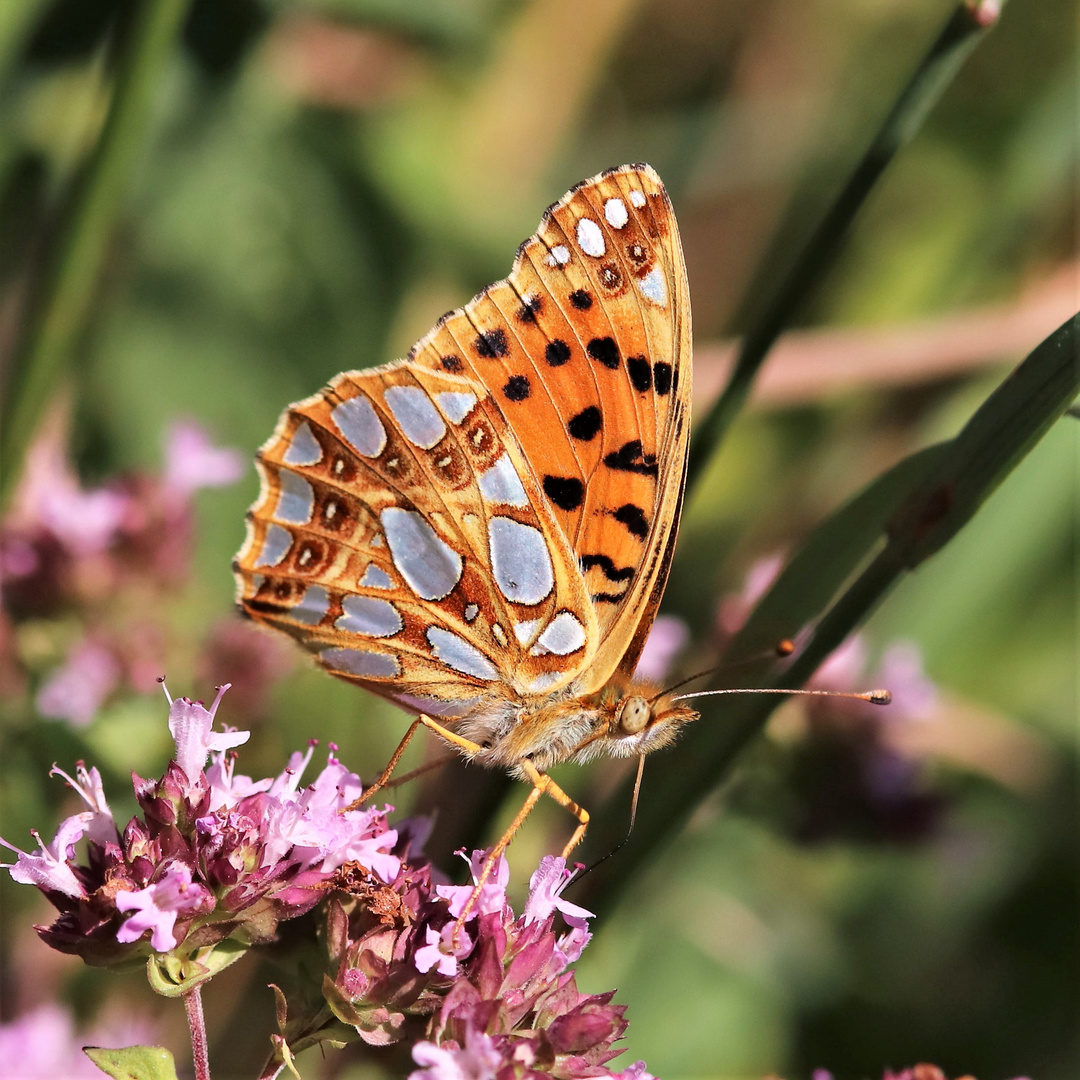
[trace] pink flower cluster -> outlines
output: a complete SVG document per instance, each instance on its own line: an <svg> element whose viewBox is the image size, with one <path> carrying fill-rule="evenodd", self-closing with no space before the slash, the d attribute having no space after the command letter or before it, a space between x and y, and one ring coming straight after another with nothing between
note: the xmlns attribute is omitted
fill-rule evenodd
<svg viewBox="0 0 1080 1080"><path fill-rule="evenodd" d="M561 896L573 876L562 858L547 856L533 875L523 913L516 917L507 900L508 864L502 858L467 918L464 931L455 934L456 923L475 887L433 884L429 867L403 864L401 876L388 888L374 890L362 879L330 901L327 938L334 986L324 992L338 1020L353 1027L365 1041L376 1044L399 1041L411 1028L423 1035L411 1051L418 1068L409 1080L467 1080L484 1077L530 1080L588 1077L651 1080L641 1061L618 1073L605 1067L622 1050L613 1045L626 1031L625 1008L612 1003L614 992L589 996L578 991L571 967L591 938L586 925L592 914ZM474 881L478 880L486 854L477 850L469 861ZM555 932L556 914L567 929Z"/></svg>
<svg viewBox="0 0 1080 1080"><path fill-rule="evenodd" d="M171 629L164 615L166 598L188 578L192 547L195 491L230 484L243 475L243 457L234 450L214 446L198 424L181 422L173 424L166 435L163 468L158 475L127 473L96 487L83 486L67 458L64 438L56 425L48 426L30 450L11 507L0 524L0 577L3 603L0 609L0 693L10 703L29 691L39 716L82 726L89 724L109 697L126 684L140 693L149 689L161 671ZM25 655L16 630L26 620L35 622L35 654ZM245 632L232 625L233 638Z"/></svg>
<svg viewBox="0 0 1080 1080"><path fill-rule="evenodd" d="M298 782L314 751L294 755L280 776L257 781L236 774L228 751L247 740L248 732L215 733L210 729L225 686L209 709L181 697L170 703L169 722L177 752L160 781L133 779L142 816L132 818L120 834L105 798L98 770L80 765L74 778L56 770L84 800L88 809L64 820L50 844L38 838L39 850L28 853L0 840L19 856L8 869L16 881L37 886L60 913L51 926L38 928L40 937L53 947L98 965L127 965L134 957L179 950L183 955L230 938L249 944L271 940L280 920L295 917L316 906L343 863L360 861L374 876L393 881L401 862L390 853L398 838L379 810L345 810L361 793L360 781L332 756L314 782L301 790ZM76 845L85 840L86 858L76 861Z"/></svg>
<svg viewBox="0 0 1080 1080"><path fill-rule="evenodd" d="M141 813L118 832L97 771L79 764L74 778L61 772L87 808L63 821L52 840L27 853L0 839L18 858L7 868L15 881L36 886L60 913L50 926L36 928L46 944L95 964L127 970L148 957L183 960L196 955L203 966L221 942L241 949L273 942L280 922L311 912L325 929L317 938L325 957L325 976L285 1005L288 1021L274 1041L280 1063L310 1045L358 1038L379 1045L406 1040L412 1044L416 1080L652 1079L640 1062L616 1073L607 1067L628 1024L612 993L588 995L578 990L572 968L589 940L588 912L562 895L574 876L561 858L546 857L533 875L523 913L517 917L507 901L508 865L501 857L460 926L476 884L449 885L415 854L425 829L422 821L390 829L383 809L350 809L362 792L360 781L331 754L320 774L305 788L299 782L314 750L294 755L280 775L257 780L236 773L235 748L248 740L248 732L212 730L225 685L209 708L183 698L170 701L169 722L176 753L160 780L133 779ZM481 876L487 853L475 851L469 863L474 884Z"/></svg>

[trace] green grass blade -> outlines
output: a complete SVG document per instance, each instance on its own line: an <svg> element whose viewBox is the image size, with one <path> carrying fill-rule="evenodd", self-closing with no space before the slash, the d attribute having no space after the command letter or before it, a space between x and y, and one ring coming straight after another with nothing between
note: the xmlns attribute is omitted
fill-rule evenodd
<svg viewBox="0 0 1080 1080"><path fill-rule="evenodd" d="M152 103L187 6L187 0L142 0L121 58L110 107L101 135L71 196L57 233L27 328L13 367L11 386L4 403L2 441L0 445L0 506L5 502L19 473L21 460L48 401L70 363L74 347L89 314L103 261L149 124Z"/></svg>
<svg viewBox="0 0 1080 1080"><path fill-rule="evenodd" d="M958 4L899 95L860 161L796 258L763 313L746 334L728 384L697 429L690 456L687 484L693 485L720 444L731 422L742 408L767 353L837 256L851 223L896 153L913 139L931 109L981 38L997 20L997 5L972 0Z"/></svg>
<svg viewBox="0 0 1080 1080"><path fill-rule="evenodd" d="M755 670L739 668L739 686L799 688L904 575L952 538L1080 393L1080 314L1069 320L1039 345L988 398L954 439L916 453L882 476L818 528L764 598L734 643L733 655L747 655L805 627L852 574L859 574L819 620L812 636L790 664L764 663ZM631 845L617 858L606 860L584 879L575 899L597 910L612 903L627 878L683 823L697 805L725 778L737 754L760 730L782 697L731 698L721 707L704 707L702 718L687 730L675 751L646 770L646 786ZM624 838L631 794L627 784L596 814L589 831L587 860L607 853ZM821 581L815 580L814 567L820 559Z"/></svg>

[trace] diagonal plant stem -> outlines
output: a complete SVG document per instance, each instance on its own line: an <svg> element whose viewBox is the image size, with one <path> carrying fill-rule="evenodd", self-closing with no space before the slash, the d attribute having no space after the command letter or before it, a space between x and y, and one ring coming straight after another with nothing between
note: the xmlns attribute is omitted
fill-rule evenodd
<svg viewBox="0 0 1080 1080"><path fill-rule="evenodd" d="M6 501L19 474L21 462L48 400L71 362L72 353L89 315L101 268L149 124L153 101L189 0L140 0L120 60L108 114L97 142L68 199L34 301L28 324L16 357L5 402L0 449L0 506Z"/></svg>
<svg viewBox="0 0 1080 1080"><path fill-rule="evenodd" d="M1001 5L994 0L969 0L958 4L899 95L871 143L840 192L806 242L769 303L745 337L726 388L698 426L691 449L687 484L692 486L723 439L728 427L745 403L754 380L771 347L833 261L854 218L888 165L902 147L912 140L926 116L985 32L997 22Z"/></svg>
<svg viewBox="0 0 1080 1080"><path fill-rule="evenodd" d="M1077 314L1044 340L985 401L953 440L914 456L870 488L884 491L883 482L900 477L907 489L881 496L879 528L866 531L876 537L879 550L859 573L866 546L853 545L844 555L849 571L858 575L820 619L808 643L788 666L774 664L741 685L798 688L906 574L945 545L966 523L1080 393L1080 318ZM779 702L772 696L737 698L718 715L705 716L692 725L651 786L649 798L640 805L633 841L633 857L608 860L584 877L576 901L583 900L596 911L612 904L626 878L685 821L703 795L724 778L733 760L762 727ZM612 849L625 834L625 810L630 801L628 784L595 816L588 844L593 857ZM780 578L758 607L785 608L780 591L800 592L802 583ZM748 624L731 649L737 656L761 634L762 627ZM803 616L800 612L791 625L769 624L794 638ZM835 516L850 515L850 507L867 499L864 493ZM843 566L830 569L838 580ZM797 611L797 598L789 606Z"/></svg>

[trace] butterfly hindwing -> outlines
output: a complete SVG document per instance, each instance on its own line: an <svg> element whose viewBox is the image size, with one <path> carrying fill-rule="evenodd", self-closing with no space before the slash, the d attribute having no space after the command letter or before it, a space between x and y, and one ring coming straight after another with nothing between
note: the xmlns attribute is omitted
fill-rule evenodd
<svg viewBox="0 0 1080 1080"><path fill-rule="evenodd" d="M250 516L250 537L239 558L242 605L252 616L295 635L331 672L394 694L463 701L500 685L521 697L570 680L590 658L597 640L595 621L570 554L497 410L490 410L483 388L462 378L401 364L338 376L323 393L291 407L259 457L264 489Z"/></svg>

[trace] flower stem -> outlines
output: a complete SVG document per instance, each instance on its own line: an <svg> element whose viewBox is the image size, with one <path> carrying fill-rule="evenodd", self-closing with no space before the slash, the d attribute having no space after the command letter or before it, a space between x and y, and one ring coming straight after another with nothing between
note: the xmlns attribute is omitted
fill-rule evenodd
<svg viewBox="0 0 1080 1080"><path fill-rule="evenodd" d="M99 138L69 196L56 231L55 239L34 297L28 323L12 367L12 377L3 412L0 487L0 506L6 501L20 472L21 461L44 409L70 363L74 348L90 312L103 263L150 120L154 95L167 68L167 60L188 5L187 0L140 0L120 61L108 113Z"/></svg>
<svg viewBox="0 0 1080 1080"><path fill-rule="evenodd" d="M210 1080L210 1073L204 1015L201 998L201 983L197 985L183 996L191 1039L192 1054L196 1080Z"/></svg>
<svg viewBox="0 0 1080 1080"><path fill-rule="evenodd" d="M689 488L699 476L745 402L768 351L832 263L851 224L882 173L900 149L912 140L932 107L985 32L996 23L1001 6L993 0L965 0L959 3L900 93L872 141L841 190L797 256L763 313L745 336L728 384L697 429L690 455L687 483Z"/></svg>

